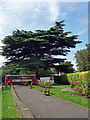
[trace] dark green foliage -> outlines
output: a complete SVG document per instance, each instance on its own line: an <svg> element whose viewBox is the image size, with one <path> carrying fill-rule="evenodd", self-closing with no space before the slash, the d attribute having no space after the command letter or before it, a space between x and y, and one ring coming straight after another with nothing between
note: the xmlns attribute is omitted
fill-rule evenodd
<svg viewBox="0 0 90 120"><path fill-rule="evenodd" d="M73 68L73 64L70 63L72 62L67 61L66 62L62 62L59 64L60 65L55 68L59 71L60 69L60 72L68 73L72 73L76 70Z"/></svg>
<svg viewBox="0 0 90 120"><path fill-rule="evenodd" d="M30 31L18 30L14 31L13 34L5 37L2 42L3 42L4 45L2 55L6 57L8 59L8 63L16 63L20 65L21 64L22 66L30 68L35 70L36 71L36 75L39 80L39 68L47 68L47 69L51 67L54 68L56 63L64 62L65 59L57 58L54 57L57 55L61 55L65 56L70 52L70 48L75 48L76 44L81 43L80 41L76 41L76 40L78 36L76 35L71 35L73 36L67 35L71 33L72 32L64 32L63 26L65 26L66 25L62 23L65 21L59 21L61 22L56 22L55 26L45 31L43 30L37 30L34 32Z"/></svg>
<svg viewBox="0 0 90 120"><path fill-rule="evenodd" d="M39 72L40 77L50 77L50 74L56 74L58 73L54 70L56 69L49 69L43 70L45 69L40 69Z"/></svg>
<svg viewBox="0 0 90 120"><path fill-rule="evenodd" d="M67 85L71 84L68 82L67 76L65 75L61 75L63 76L55 76L54 79L55 84Z"/></svg>
<svg viewBox="0 0 90 120"><path fill-rule="evenodd" d="M41 70L43 69L39 70L39 73L40 77L48 77L49 75L49 70Z"/></svg>

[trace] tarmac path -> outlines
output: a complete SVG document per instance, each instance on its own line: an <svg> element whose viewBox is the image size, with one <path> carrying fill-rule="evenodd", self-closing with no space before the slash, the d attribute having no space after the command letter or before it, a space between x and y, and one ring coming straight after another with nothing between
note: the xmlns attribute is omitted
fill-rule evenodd
<svg viewBox="0 0 90 120"><path fill-rule="evenodd" d="M65 100L56 98L52 96L47 96L45 95L41 92L34 89L30 89L29 87L25 86L21 86L17 85L19 86L14 86L18 96L21 101L24 104L28 107L31 113L33 114L34 118L88 118L88 109L83 107L70 102L66 101Z"/></svg>

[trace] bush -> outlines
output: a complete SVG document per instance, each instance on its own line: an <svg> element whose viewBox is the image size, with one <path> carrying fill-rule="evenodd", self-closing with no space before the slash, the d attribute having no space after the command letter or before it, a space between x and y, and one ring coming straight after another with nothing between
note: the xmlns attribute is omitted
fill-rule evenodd
<svg viewBox="0 0 90 120"><path fill-rule="evenodd" d="M49 70L41 70L43 69L39 70L39 73L40 77L48 77L49 75Z"/></svg>
<svg viewBox="0 0 90 120"><path fill-rule="evenodd" d="M84 81L82 77L79 81L74 82L75 85L74 88L76 91L84 96L88 96L88 92L89 94L88 90L88 86L87 82Z"/></svg>
<svg viewBox="0 0 90 120"><path fill-rule="evenodd" d="M55 76L54 78L54 82L57 84L65 85L69 85L71 83L69 83L66 75L61 75L63 76Z"/></svg>
<svg viewBox="0 0 90 120"><path fill-rule="evenodd" d="M38 83L33 82L33 85L38 85Z"/></svg>
<svg viewBox="0 0 90 120"><path fill-rule="evenodd" d="M68 74L66 74L69 82L72 83L73 81L73 83L80 80L80 78L83 78L84 81L87 81L89 76L87 75L90 75L90 71L85 71L87 72L79 72Z"/></svg>
<svg viewBox="0 0 90 120"><path fill-rule="evenodd" d="M51 82L45 82L45 86L50 86L51 88Z"/></svg>

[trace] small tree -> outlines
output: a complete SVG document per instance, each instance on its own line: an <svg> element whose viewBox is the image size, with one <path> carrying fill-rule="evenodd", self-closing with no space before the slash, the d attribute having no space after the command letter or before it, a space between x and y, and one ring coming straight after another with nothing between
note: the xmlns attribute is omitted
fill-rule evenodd
<svg viewBox="0 0 90 120"><path fill-rule="evenodd" d="M88 47L86 49L78 50L76 54L75 55L77 66L80 72L81 71L86 71L90 70L90 45L85 45Z"/></svg>

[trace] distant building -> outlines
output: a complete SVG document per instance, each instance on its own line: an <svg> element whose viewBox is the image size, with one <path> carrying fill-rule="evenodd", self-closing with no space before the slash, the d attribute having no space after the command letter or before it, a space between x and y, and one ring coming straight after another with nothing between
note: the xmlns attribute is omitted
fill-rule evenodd
<svg viewBox="0 0 90 120"><path fill-rule="evenodd" d="M66 74L63 72L59 72L59 76L64 75L62 74Z"/></svg>

